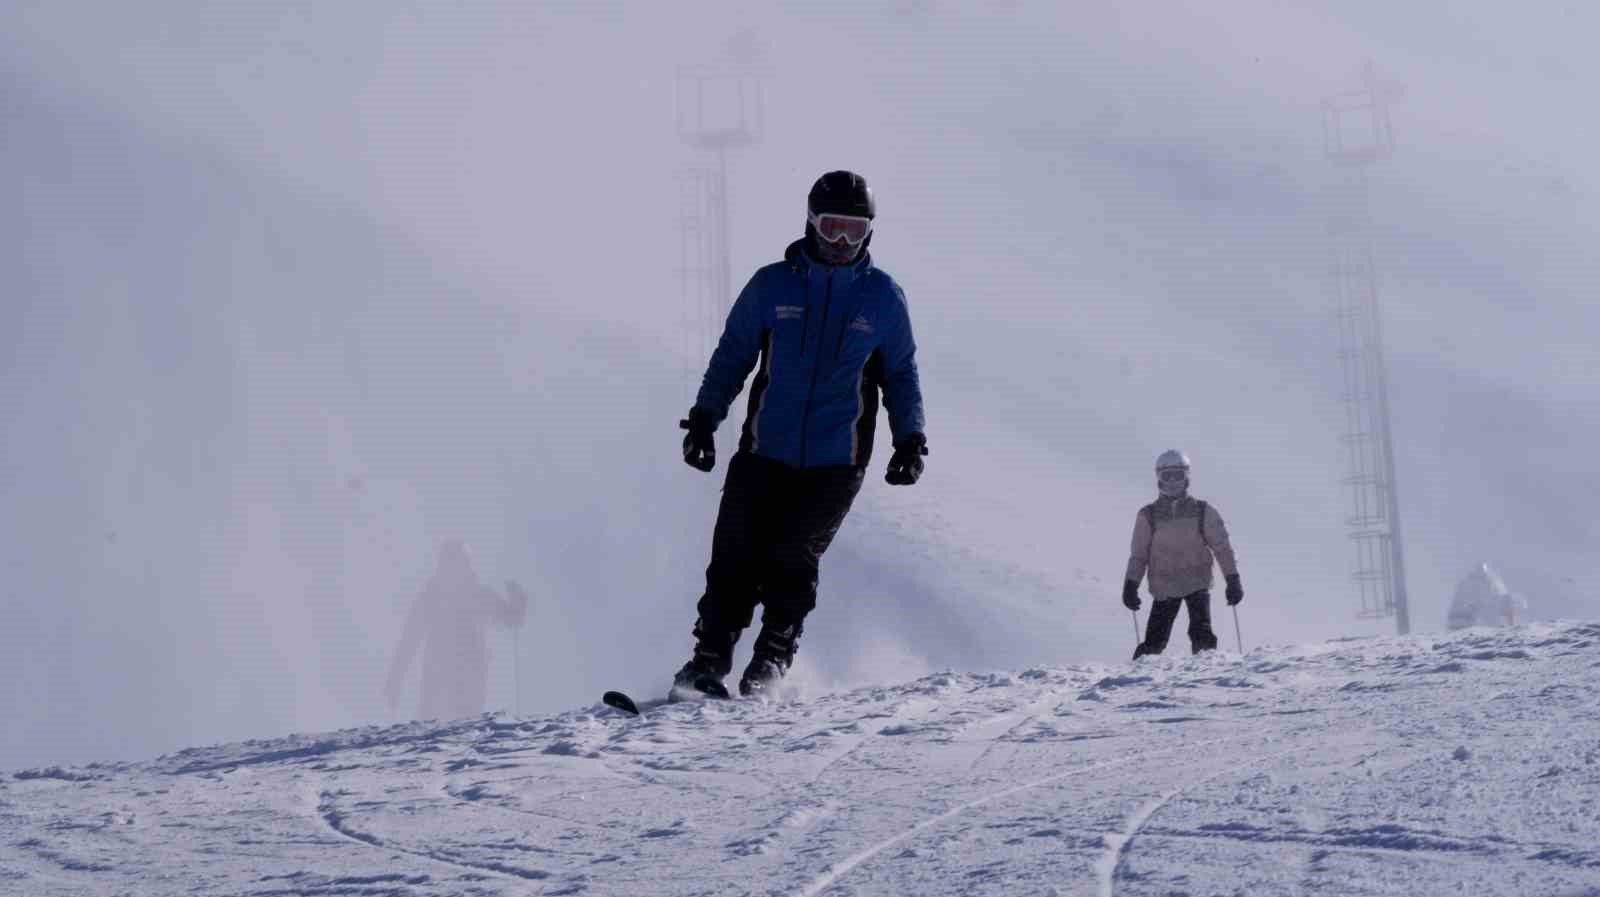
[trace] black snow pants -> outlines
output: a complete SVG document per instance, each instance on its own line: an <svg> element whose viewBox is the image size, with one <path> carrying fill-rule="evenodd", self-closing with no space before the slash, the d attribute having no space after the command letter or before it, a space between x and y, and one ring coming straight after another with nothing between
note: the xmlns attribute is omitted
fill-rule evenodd
<svg viewBox="0 0 1600 897"><path fill-rule="evenodd" d="M1188 633L1194 654L1217 648L1218 640L1212 629L1210 610L1210 594L1208 590L1201 590L1179 598L1153 600L1144 639L1136 648L1134 658L1149 654L1160 655L1167 645L1180 606L1187 605L1189 617Z"/></svg>
<svg viewBox="0 0 1600 897"><path fill-rule="evenodd" d="M756 655L772 658L787 667L792 662L804 619L816 605L820 561L844 520L863 482L864 468L852 466L797 468L741 451L731 458L713 536L712 557L706 573L706 590L697 607L696 655L710 661L721 676L731 671L733 648L743 630L751 624L757 603L763 605L762 627L755 646Z"/></svg>

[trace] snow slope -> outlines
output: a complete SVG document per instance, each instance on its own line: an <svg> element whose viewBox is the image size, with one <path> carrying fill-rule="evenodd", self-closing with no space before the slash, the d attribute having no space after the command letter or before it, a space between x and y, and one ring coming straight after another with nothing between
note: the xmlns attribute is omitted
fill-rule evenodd
<svg viewBox="0 0 1600 897"><path fill-rule="evenodd" d="M651 706L640 720L597 706L540 719L478 718L441 725L418 723L185 751L146 763L27 770L0 776L0 892L21 894L388 895L501 894L634 895L1272 895L1600 895L1600 623L1561 623L1440 637L1376 638L1191 658L1175 652L1134 665L1040 668L1015 673L934 675L916 681L786 702Z"/></svg>

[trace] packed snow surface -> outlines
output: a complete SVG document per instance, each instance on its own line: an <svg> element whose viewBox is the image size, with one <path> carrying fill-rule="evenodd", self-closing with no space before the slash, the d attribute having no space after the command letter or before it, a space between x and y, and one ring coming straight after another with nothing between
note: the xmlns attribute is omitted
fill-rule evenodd
<svg viewBox="0 0 1600 897"><path fill-rule="evenodd" d="M598 705L544 719L484 717L446 724L419 723L186 751L146 763L13 771L0 778L0 892L35 895L868 895L1600 895L1600 624L1564 623L1426 637L1368 639L1197 657L1170 654L1131 665L1032 669L1007 674L942 674L903 684L784 701L651 705L636 719Z"/></svg>

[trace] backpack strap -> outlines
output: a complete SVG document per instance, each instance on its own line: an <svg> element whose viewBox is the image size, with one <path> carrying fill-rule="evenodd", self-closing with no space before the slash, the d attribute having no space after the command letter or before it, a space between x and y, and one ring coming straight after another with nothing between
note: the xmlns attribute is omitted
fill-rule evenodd
<svg viewBox="0 0 1600 897"><path fill-rule="evenodd" d="M1206 541L1204 530L1204 524L1207 507L1206 503L1202 500L1197 501L1200 511L1198 516L1199 524L1199 532L1202 543L1209 545Z"/></svg>

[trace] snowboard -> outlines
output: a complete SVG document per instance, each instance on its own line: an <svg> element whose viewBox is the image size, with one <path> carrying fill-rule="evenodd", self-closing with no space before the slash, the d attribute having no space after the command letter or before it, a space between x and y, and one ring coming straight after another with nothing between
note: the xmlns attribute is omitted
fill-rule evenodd
<svg viewBox="0 0 1600 897"><path fill-rule="evenodd" d="M642 713L636 702L628 695L619 691L606 691L602 697L602 702L606 705L635 716L640 716Z"/></svg>
<svg viewBox="0 0 1600 897"><path fill-rule="evenodd" d="M684 701L709 699L718 700L729 700L732 696L719 680L707 680L705 688L688 689L676 687L670 689L664 701L653 703L676 703ZM624 692L614 690L605 692L602 697L602 703L620 711L636 716L642 716L643 710L636 701Z"/></svg>

